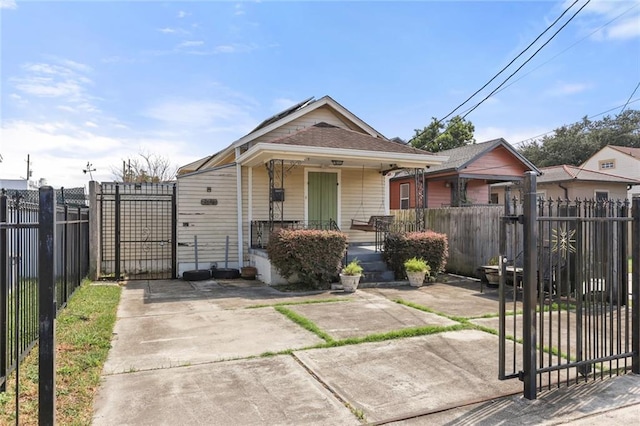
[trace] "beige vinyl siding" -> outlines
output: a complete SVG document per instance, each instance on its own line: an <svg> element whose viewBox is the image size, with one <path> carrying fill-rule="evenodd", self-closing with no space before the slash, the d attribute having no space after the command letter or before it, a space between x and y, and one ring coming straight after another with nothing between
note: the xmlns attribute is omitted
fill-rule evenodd
<svg viewBox="0 0 640 426"><path fill-rule="evenodd" d="M322 107L315 110L272 131L252 141L252 145L261 142L267 142L271 140L288 136L306 128L321 122L325 122L332 125L342 128L365 132L354 126L347 123L347 121L342 119L332 112L329 108Z"/></svg>
<svg viewBox="0 0 640 426"><path fill-rule="evenodd" d="M341 230L348 234L350 243L374 243L376 233L350 229L352 219L364 221L368 221L371 215L385 215L385 187L384 178L381 173L375 170L365 169L363 174L363 169L343 169L341 173L341 201L342 213L340 226Z"/></svg>
<svg viewBox="0 0 640 426"><path fill-rule="evenodd" d="M609 147L605 147L585 162L582 166L584 169L604 172L618 176L625 177L633 179L640 180L640 159L635 158ZM599 161L608 160L612 158L615 162L615 168L602 170L599 167ZM640 185L634 185L627 193L626 197L630 199L635 195L640 195Z"/></svg>
<svg viewBox="0 0 640 426"><path fill-rule="evenodd" d="M384 178L377 170L364 170L364 192L362 191L363 183L363 174L362 169L330 168L325 170L312 168L307 170L333 172L340 170L340 187L338 192L341 197L341 222L339 226L341 230L348 234L350 243L367 243L375 241L375 237L373 233L354 230L350 230L351 219L355 219L367 221L371 215L385 215L384 198ZM303 221L305 217L305 211L306 201L304 197L305 167L295 166L286 175L284 181L285 194L284 211L284 220L291 221ZM253 171L252 194L253 205L252 210L252 220L269 220L269 199L268 195L269 187L268 175L265 167L255 167Z"/></svg>
<svg viewBox="0 0 640 426"><path fill-rule="evenodd" d="M215 169L178 178L177 202L178 210L177 236L178 240L177 257L179 273L194 266L195 261L194 242L194 235L198 236L198 257L200 269L208 268L212 262L217 262L220 267L224 266L226 236L229 236L229 257L230 267L237 265L238 259L237 227L236 170L235 164L229 166ZM217 199L218 204L214 206L201 204L201 199ZM207 192L207 187L211 187L211 192Z"/></svg>
<svg viewBox="0 0 640 426"><path fill-rule="evenodd" d="M627 184L599 182L569 182L562 185L568 188L568 197L571 201L577 198L582 199L595 199L595 191L605 191L609 193L608 198L614 200L627 198ZM564 199L565 195L564 190L556 184L538 184L538 191L546 191L546 198L550 198L555 199L560 198Z"/></svg>
<svg viewBox="0 0 640 426"><path fill-rule="evenodd" d="M284 215L283 220L296 220L300 221L304 220L304 169L300 166L293 166L285 162L285 170L289 169L284 178L285 198L283 209ZM253 186L252 196L253 202L252 215L252 220L264 221L269 220L269 181L268 174L265 167L255 167L253 170Z"/></svg>

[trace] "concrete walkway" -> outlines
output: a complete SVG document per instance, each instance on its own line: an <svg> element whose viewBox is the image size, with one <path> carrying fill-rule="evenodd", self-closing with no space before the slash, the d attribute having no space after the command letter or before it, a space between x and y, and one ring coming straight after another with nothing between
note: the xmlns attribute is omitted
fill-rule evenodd
<svg viewBox="0 0 640 426"><path fill-rule="evenodd" d="M640 376L630 375L544 392L535 402L521 398L522 382L497 380L498 339L494 334L462 328L452 317L476 318L499 311L494 291L479 292L479 283L461 280L415 288L406 287L361 289L351 295L339 292L283 293L250 280L189 282L177 281L131 281L123 290L111 350L103 372L103 380L95 404L94 425L343 425L368 423L381 424L557 424L569 422L585 425L636 420L640 415ZM381 341L381 334L404 331L408 337L415 331L434 330L438 333ZM310 320L321 332L313 334L284 315ZM398 299L429 308L430 312L399 304Z"/></svg>

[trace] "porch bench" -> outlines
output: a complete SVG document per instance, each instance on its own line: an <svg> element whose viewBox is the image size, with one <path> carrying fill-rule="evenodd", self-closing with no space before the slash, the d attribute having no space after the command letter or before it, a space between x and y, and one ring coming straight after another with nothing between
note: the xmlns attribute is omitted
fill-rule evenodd
<svg viewBox="0 0 640 426"><path fill-rule="evenodd" d="M396 216L390 215L372 215L368 221L363 221L352 219L351 225L351 229L355 230L359 230L369 232L375 232L378 228L382 227L387 228L394 220Z"/></svg>
<svg viewBox="0 0 640 426"><path fill-rule="evenodd" d="M514 283L516 287L521 287L523 278L523 267L506 266L507 278L512 277L515 271L515 283ZM488 271L498 273L499 271L499 265L480 265L477 269L481 277L480 281L481 283L481 287L480 291L483 292L484 286L486 279L486 272Z"/></svg>

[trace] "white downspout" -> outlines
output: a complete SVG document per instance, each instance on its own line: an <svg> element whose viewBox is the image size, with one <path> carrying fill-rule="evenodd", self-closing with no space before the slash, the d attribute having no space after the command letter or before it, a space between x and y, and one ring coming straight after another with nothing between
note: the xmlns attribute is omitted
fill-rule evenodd
<svg viewBox="0 0 640 426"><path fill-rule="evenodd" d="M243 233L242 212L243 214L242 191L242 166L236 162L236 166L237 204L237 228L238 250L238 264L239 268L243 268L244 254ZM236 160L241 154L240 149L238 146L235 150L235 154Z"/></svg>

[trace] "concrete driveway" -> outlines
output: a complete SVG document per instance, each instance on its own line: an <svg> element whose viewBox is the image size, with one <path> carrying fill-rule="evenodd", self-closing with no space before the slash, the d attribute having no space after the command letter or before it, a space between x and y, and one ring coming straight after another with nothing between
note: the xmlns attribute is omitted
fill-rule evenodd
<svg viewBox="0 0 640 426"><path fill-rule="evenodd" d="M351 295L339 292L284 293L256 282L238 280L222 282L146 281L129 282L123 290L111 350L103 372L103 381L95 403L94 425L172 425L176 424L211 425L343 425L368 423L387 424L486 424L513 423L520 412L522 424L536 418L536 423L572 421L591 415L604 415L617 407L621 416L640 414L640 380L635 376L625 376L607 381L609 389L624 389L625 397L592 403L600 392L593 392L591 398L578 398L568 411L549 410L560 391L567 394L558 400L567 401L576 390L561 389L532 402L521 399L522 384L517 380L501 381L497 379L498 340L496 335L462 326L459 318L473 319L499 312L494 291L479 292L479 283L452 279L447 284L432 284L418 289L407 287L361 289ZM540 404L547 397L548 405Z"/></svg>

